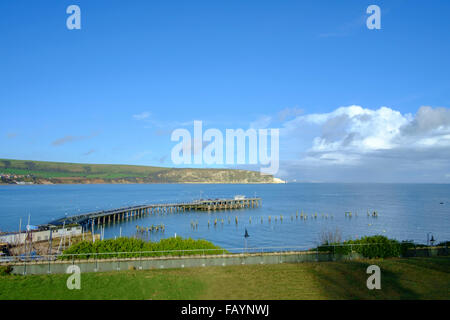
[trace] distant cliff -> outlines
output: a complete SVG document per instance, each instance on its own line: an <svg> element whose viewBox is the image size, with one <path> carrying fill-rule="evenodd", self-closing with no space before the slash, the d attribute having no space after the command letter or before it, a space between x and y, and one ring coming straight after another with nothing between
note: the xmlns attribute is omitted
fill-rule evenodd
<svg viewBox="0 0 450 320"><path fill-rule="evenodd" d="M211 169L171 168L147 166L121 165L97 164L87 164L56 162L51 162L24 160L0 159L0 172L1 178L0 183L5 184L84 184L107 183L282 183L285 182L270 175L262 175L258 172L245 170L225 169Z"/></svg>

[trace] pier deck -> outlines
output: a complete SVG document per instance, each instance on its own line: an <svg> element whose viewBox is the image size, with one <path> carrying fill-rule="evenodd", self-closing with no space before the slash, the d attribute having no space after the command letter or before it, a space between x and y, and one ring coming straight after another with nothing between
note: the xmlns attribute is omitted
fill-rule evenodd
<svg viewBox="0 0 450 320"><path fill-rule="evenodd" d="M156 204L148 204L101 211L97 211L78 215L64 217L51 222L47 225L61 225L78 224L84 226L89 226L92 224L100 225L125 221L132 218L139 218L158 213L173 213L191 211L203 211L226 210L249 208L255 208L261 206L261 198L253 197L255 198L231 199L206 199L196 200L191 202Z"/></svg>

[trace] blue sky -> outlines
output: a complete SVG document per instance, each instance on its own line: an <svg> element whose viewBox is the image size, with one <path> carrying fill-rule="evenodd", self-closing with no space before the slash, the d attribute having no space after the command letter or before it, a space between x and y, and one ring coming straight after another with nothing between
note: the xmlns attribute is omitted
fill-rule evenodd
<svg viewBox="0 0 450 320"><path fill-rule="evenodd" d="M280 129L280 176L289 180L308 181L399 181L450 182L450 118L449 114L450 98L450 1L91 1L36 1L6 0L0 2L0 103L2 122L0 129L0 157L5 158L94 163L114 163L171 166L170 152L175 143L170 141L170 132L179 127L192 128L192 120L202 120L206 128L248 128L252 125ZM368 30L366 7L376 3L381 9L381 30ZM68 30L66 8L74 3L81 8L81 30ZM369 124L363 133L358 118L362 115L369 117ZM386 137L385 130L393 130L397 133ZM385 144L368 144L386 138ZM382 112L380 107L385 107L392 112ZM323 116L321 122L311 115Z"/></svg>

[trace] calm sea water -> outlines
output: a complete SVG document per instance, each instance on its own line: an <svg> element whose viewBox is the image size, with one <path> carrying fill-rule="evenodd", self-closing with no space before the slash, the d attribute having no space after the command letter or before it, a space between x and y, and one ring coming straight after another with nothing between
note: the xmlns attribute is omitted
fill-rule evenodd
<svg viewBox="0 0 450 320"><path fill-rule="evenodd" d="M258 208L228 211L177 213L153 216L105 227L105 238L115 238L122 231L122 235L136 235L136 225L145 227L158 224L165 224L165 232L154 232L147 237L152 240L178 235L183 237L202 238L226 248L244 247L244 233L246 227L250 236L247 242L247 247L288 246L299 246L312 247L318 243L322 232L339 229L344 239L380 234L400 240L413 240L424 244L430 231L438 241L450 240L450 185L434 184L279 184L275 185L183 184L136 184L132 185L56 185L0 186L0 231L18 231L20 217L25 225L29 213L31 217L31 224L42 224L67 215L140 204L186 201L202 198L230 198L237 194L262 197L262 207ZM297 211L310 215L306 221L295 217ZM367 217L367 210L378 211L378 218ZM198 230L191 229L191 221L198 221ZM345 217L346 210L353 212L352 218ZM310 218L317 212L317 219ZM271 215L271 224L267 221ZM213 222L217 218L217 227ZM239 223L235 224L236 215ZM211 224L208 228L208 219Z"/></svg>

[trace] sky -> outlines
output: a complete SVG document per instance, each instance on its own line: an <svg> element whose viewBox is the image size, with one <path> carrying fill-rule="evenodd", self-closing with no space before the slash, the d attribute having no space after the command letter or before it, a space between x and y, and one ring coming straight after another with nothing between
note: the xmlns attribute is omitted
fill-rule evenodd
<svg viewBox="0 0 450 320"><path fill-rule="evenodd" d="M224 165L176 165L170 157L176 142L170 140L174 129L185 128L192 132L194 120L202 121L204 129L215 128L225 133L225 129L280 128L280 166L276 176L289 181L320 182L417 182L450 183L450 1L354 1L233 1L102 1L54 0L42 1L4 0L0 3L0 158L89 163L128 164L173 167L224 167ZM68 30L66 8L77 4L81 10L81 29ZM367 29L366 22L370 15L365 10L374 3L381 9L381 29ZM233 165L228 167L258 170L259 166Z"/></svg>

